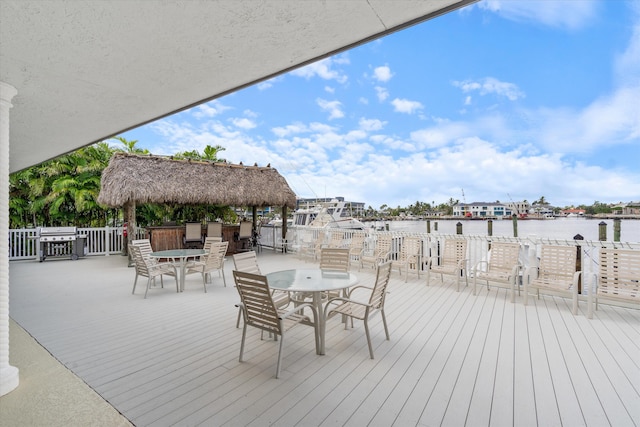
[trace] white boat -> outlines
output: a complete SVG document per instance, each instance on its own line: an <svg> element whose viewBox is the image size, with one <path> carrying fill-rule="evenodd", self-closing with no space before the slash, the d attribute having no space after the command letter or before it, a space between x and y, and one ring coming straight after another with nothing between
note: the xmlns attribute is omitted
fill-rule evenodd
<svg viewBox="0 0 640 427"><path fill-rule="evenodd" d="M366 225L351 216L345 202L334 199L329 202L321 202L312 205L310 204L303 208L300 208L294 212L293 219L293 225L298 226L305 226L327 228L358 229L364 230Z"/></svg>

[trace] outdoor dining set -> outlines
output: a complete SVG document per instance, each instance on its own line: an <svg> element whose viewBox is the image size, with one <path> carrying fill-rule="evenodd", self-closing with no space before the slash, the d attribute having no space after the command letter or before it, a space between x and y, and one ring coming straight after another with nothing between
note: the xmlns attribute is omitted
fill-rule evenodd
<svg viewBox="0 0 640 427"><path fill-rule="evenodd" d="M507 288L513 304L517 295L524 294L522 302L527 305L530 294L549 293L571 298L573 315L578 313L579 288L588 289L588 317L591 318L600 298L625 303L638 302L640 271L640 250L600 248L599 257L600 272L593 279L594 286L589 286L589 280L575 267L578 256L575 246L542 245L536 265L523 268L520 261L521 243L493 241L486 256L471 268L469 264L467 240L463 238L447 238L426 252L424 243L418 236L405 236L399 249L393 254L391 235L378 234L373 244L365 245L365 233L353 233L347 242L344 234L336 230L295 248L299 256L319 263L317 267L288 269L262 274L256 254L253 250L233 254L233 277L239 297L236 327L243 323L239 362L243 361L247 328L251 326L280 341L276 371L276 379L279 375L285 337L290 329L300 324L314 328L316 355L326 354L326 321L333 316L340 317L346 329L355 319L363 322L370 358L374 358L369 322L372 315L380 313L386 339L391 340L384 308L392 271L396 268L406 283L409 273L425 274L427 287L433 284L431 276L436 275L444 285L444 275L453 276L456 291L460 291L461 282L471 287L473 296L478 293L478 282L489 289L496 285ZM147 277L145 299L156 278L160 276L160 286L164 285L162 277L166 275L175 279L177 293L185 290L185 276L194 273L201 274L205 293L211 274L217 271L225 287L224 266L228 243L217 237L207 237L202 249L181 249L153 252L149 240L133 240L129 246L136 268L133 293L139 276ZM375 271L375 276L362 285L357 275L351 272L355 266Z"/></svg>

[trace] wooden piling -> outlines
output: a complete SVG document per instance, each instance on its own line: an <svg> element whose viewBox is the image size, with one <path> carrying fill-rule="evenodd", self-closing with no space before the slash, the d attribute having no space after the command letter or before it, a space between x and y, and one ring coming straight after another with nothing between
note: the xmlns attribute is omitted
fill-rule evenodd
<svg viewBox="0 0 640 427"><path fill-rule="evenodd" d="M428 235L430 232L431 234L431 225L430 220L426 220L426 225Z"/></svg>
<svg viewBox="0 0 640 427"><path fill-rule="evenodd" d="M516 213L512 215L513 231L514 237L518 237L518 226L517 221L518 221Z"/></svg>
<svg viewBox="0 0 640 427"><path fill-rule="evenodd" d="M621 226L621 219L617 218L613 220L613 230L614 236L613 238L614 242L620 242Z"/></svg>
<svg viewBox="0 0 640 427"><path fill-rule="evenodd" d="M606 241L607 239L607 232L606 228L607 226L606 222L602 221L598 224L599 228L599 241Z"/></svg>
<svg viewBox="0 0 640 427"><path fill-rule="evenodd" d="M575 271L581 271L582 269L581 264L581 256L582 254L580 245L577 245L576 248L577 253L576 260L576 267ZM582 295L582 274L578 279L578 293ZM573 237L574 240L584 240L583 236L579 234L578 234Z"/></svg>
<svg viewBox="0 0 640 427"><path fill-rule="evenodd" d="M461 235L462 235L462 223L460 222L459 221L456 225L456 234Z"/></svg>
<svg viewBox="0 0 640 427"><path fill-rule="evenodd" d="M490 219L487 221L487 225L488 229L487 230L488 236L492 236L493 228L493 221L494 220Z"/></svg>

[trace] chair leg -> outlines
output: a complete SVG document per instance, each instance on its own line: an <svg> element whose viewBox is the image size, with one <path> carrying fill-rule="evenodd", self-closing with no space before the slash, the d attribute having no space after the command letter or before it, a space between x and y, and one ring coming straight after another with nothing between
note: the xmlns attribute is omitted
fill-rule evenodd
<svg viewBox="0 0 640 427"><path fill-rule="evenodd" d="M147 283L146 291L145 289L144 299L146 299L148 291L150 287L152 279L150 276Z"/></svg>
<svg viewBox="0 0 640 427"><path fill-rule="evenodd" d="M241 317L243 314L243 306L240 302L240 304L236 304L236 305L238 308L238 313L236 325L236 328L239 328L239 325Z"/></svg>
<svg viewBox="0 0 640 427"><path fill-rule="evenodd" d="M370 359L374 359L373 351L370 336L368 324L368 316L365 316L364 320L364 324L367 341L370 355Z"/></svg>
<svg viewBox="0 0 640 427"><path fill-rule="evenodd" d="M245 342L245 341L247 326L245 322L243 329L242 337L241 342L240 352L239 357L239 362L242 362L243 360L243 354Z"/></svg>
<svg viewBox="0 0 640 427"><path fill-rule="evenodd" d="M283 349L284 336L281 336L280 339L279 350L277 363L276 372L276 379L278 379L279 378L281 362L282 351Z"/></svg>
<svg viewBox="0 0 640 427"><path fill-rule="evenodd" d="M385 317L384 309L381 309L381 315L383 322L386 338L388 340L390 340L390 337L386 320L386 315Z"/></svg>
<svg viewBox="0 0 640 427"><path fill-rule="evenodd" d="M135 294L135 290L137 282L138 276L137 272L136 274L133 287L132 294Z"/></svg>
<svg viewBox="0 0 640 427"><path fill-rule="evenodd" d="M220 272L223 280L224 287L228 286L226 284L226 280L225 276L224 271L223 269L220 269L219 272L220 275Z"/></svg>

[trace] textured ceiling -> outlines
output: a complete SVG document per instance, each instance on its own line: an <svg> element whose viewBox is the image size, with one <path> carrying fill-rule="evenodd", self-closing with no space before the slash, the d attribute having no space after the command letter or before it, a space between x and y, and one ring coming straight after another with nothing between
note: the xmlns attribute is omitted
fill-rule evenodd
<svg viewBox="0 0 640 427"><path fill-rule="evenodd" d="M1 0L0 5L0 80L18 89L10 115L10 172L16 171L247 86L300 66L468 4L476 0L300 0L140 1L85 1L77 0L21 1Z"/></svg>

